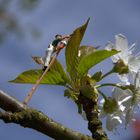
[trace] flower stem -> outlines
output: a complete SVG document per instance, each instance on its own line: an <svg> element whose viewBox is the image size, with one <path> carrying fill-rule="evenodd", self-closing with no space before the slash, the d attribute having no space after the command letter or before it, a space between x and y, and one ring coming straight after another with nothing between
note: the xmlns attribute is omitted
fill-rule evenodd
<svg viewBox="0 0 140 140"><path fill-rule="evenodd" d="M107 98L106 96L102 91L98 90L99 94L101 94L101 95L104 99L106 102Z"/></svg>
<svg viewBox="0 0 140 140"><path fill-rule="evenodd" d="M112 86L120 88L122 87L118 85L113 83L103 83L105 84L97 85L96 88L98 88L106 86Z"/></svg>
<svg viewBox="0 0 140 140"><path fill-rule="evenodd" d="M96 88L100 88L106 86L111 86L119 88L123 90L130 89L130 86L122 86L117 84L111 83L103 83L105 84L97 85Z"/></svg>
<svg viewBox="0 0 140 140"><path fill-rule="evenodd" d="M112 70L103 75L101 79L103 79L109 75L110 75L115 72L114 71L112 68Z"/></svg>

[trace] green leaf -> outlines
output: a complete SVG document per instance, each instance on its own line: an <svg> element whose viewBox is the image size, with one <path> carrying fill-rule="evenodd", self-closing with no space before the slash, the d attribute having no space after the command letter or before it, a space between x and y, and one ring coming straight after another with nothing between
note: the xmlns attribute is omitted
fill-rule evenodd
<svg viewBox="0 0 140 140"><path fill-rule="evenodd" d="M107 51L109 50L99 50L97 51L87 55L84 57L82 57L79 63L78 68L78 73L82 76L88 72L88 70L97 64L108 58L113 55L119 52L115 50Z"/></svg>
<svg viewBox="0 0 140 140"><path fill-rule="evenodd" d="M51 68L52 69L58 72L64 80L65 81L68 83L70 80L65 71L63 67L60 62L56 59L55 59L54 63Z"/></svg>
<svg viewBox="0 0 140 140"><path fill-rule="evenodd" d="M36 82L42 74L42 70L38 69L32 69L34 70L29 70L22 73L15 79L8 82L16 83L27 84L35 84ZM45 84L60 85L65 85L66 83L66 82L62 77L57 71L51 70L52 71L48 72L46 76L44 76L44 77L40 83L41 84Z"/></svg>
<svg viewBox="0 0 140 140"><path fill-rule="evenodd" d="M74 101L77 106L78 110L78 113L81 114L82 112L82 106L79 102L78 99L79 93L77 93L69 89L66 89L64 93L64 96L71 99L73 101Z"/></svg>
<svg viewBox="0 0 140 140"><path fill-rule="evenodd" d="M45 84L60 85L66 85L67 82L68 84L69 80L69 79L66 74L61 64L56 60L55 61L50 70L42 80L40 84ZM15 83L30 84L35 84L36 82L42 74L42 70L36 69L32 70L29 70L22 73L15 79L9 82Z"/></svg>
<svg viewBox="0 0 140 140"><path fill-rule="evenodd" d="M69 89L66 89L64 93L64 96L69 98L73 100L73 101L77 101L78 99L78 93L76 93L73 91Z"/></svg>
<svg viewBox="0 0 140 140"><path fill-rule="evenodd" d="M73 76L74 77L75 77L77 69L76 71L76 69L78 57L78 52L80 45L81 41L83 37L89 21L89 18L86 23L80 27L75 30L72 35L69 41L68 40L68 44L65 51L66 61L67 70L69 73L72 79Z"/></svg>

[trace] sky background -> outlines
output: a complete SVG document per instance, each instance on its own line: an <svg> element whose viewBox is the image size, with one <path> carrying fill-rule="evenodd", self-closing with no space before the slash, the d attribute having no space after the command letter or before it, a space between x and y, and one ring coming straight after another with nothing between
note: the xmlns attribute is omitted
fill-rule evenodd
<svg viewBox="0 0 140 140"><path fill-rule="evenodd" d="M4 42L0 44L0 89L6 92L15 97L21 101L23 101L27 94L31 90L32 85L26 85L14 84L8 83L9 80L14 79L17 75L26 70L30 69L39 68L39 66L32 61L31 56L34 55L43 56L48 45L54 38L55 34L68 34L72 33L74 29L82 25L90 16L90 21L86 33L82 42L83 45L100 46L102 50L108 41L114 42L114 36L120 33L124 34L128 39L130 45L135 42L138 44L136 50L140 50L139 46L140 42L140 0L68 0L41 0L36 9L29 11L22 10L18 3L20 0L13 0L9 6L8 12L13 18L17 19L18 25L22 34L17 36L13 33L8 33L5 38ZM77 108L75 104L71 101L63 97L64 89L63 87L50 86L44 85L40 85L36 91L29 105L31 107L40 110L56 121L68 127L85 134L91 134L87 129L87 123L77 112ZM5 124L0 119L0 139L3 140L15 139L15 140L19 139L30 140L28 139L39 140L50 140L52 139L33 130L21 127L17 125L13 124ZM124 129L124 125L123 128L119 127L118 134L106 131L110 139L116 140L120 139L121 140L127 139L133 135L131 128ZM89 72L92 73L96 71L101 69L105 72L111 69L112 63L109 59ZM64 49L58 58L65 67ZM117 81L114 77L112 78L107 78L106 81L111 82ZM0 32L2 29L0 23ZM103 89L106 91L108 89Z"/></svg>

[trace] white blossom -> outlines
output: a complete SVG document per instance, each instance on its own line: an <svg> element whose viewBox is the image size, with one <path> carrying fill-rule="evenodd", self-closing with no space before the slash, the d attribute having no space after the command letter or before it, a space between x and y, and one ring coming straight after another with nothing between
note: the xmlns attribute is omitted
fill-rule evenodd
<svg viewBox="0 0 140 140"><path fill-rule="evenodd" d="M106 117L106 126L107 130L112 131L117 129L117 126L123 123L123 118L121 117L123 117L121 109L122 109L122 108L121 104L118 104L118 107L115 112L109 113L105 111L103 105L105 101L106 100L102 99L99 104L100 117L102 118ZM118 99L115 99L116 97L114 99L116 100Z"/></svg>
<svg viewBox="0 0 140 140"><path fill-rule="evenodd" d="M121 124L123 123L123 122L119 115L115 114L117 115L114 114L111 114L110 116L109 114L106 120L106 127L109 131L113 131L115 129L116 131L116 127Z"/></svg>
<svg viewBox="0 0 140 140"><path fill-rule="evenodd" d="M120 107L121 109L121 105L124 109L122 110L125 117L125 125L127 126L133 119L135 108L136 106L140 106L140 71L139 69L137 73L133 73L133 76L131 76L135 79L133 79L133 83L131 84L133 87L131 91L130 89L124 90L117 88L114 89L113 94L114 95L116 100L118 103L121 102L120 105L121 103Z"/></svg>
<svg viewBox="0 0 140 140"><path fill-rule="evenodd" d="M121 60L125 63L124 64L128 66L130 74L131 72L135 72L136 73L140 67L140 59L139 55L134 56L133 53L133 52L135 49L136 44L135 43L133 44L129 47L128 46L128 42L127 38L123 35L121 34L119 34L115 36L115 44L114 44L110 42L107 44L106 49L108 50L115 49L121 52L119 52L119 53L113 56L112 57L112 61L115 63L120 60ZM119 77L122 81L123 82L127 84L129 84L128 81L128 79L127 74L121 74L123 75L119 75Z"/></svg>
<svg viewBox="0 0 140 140"><path fill-rule="evenodd" d="M110 131L116 130L118 126L124 122L126 126L127 126L129 122L133 120L133 115L135 106L139 104L140 104L140 72L139 70L135 77L134 83L135 85L134 87L136 92L135 94L130 90L123 90L117 87L113 89L112 96L112 98L113 100L114 98L118 105L118 107L115 112L110 113L109 112L104 110L103 105L105 101L104 99L100 100L99 107L100 113L100 117L102 118L106 117L106 128ZM109 109L111 109L110 107Z"/></svg>

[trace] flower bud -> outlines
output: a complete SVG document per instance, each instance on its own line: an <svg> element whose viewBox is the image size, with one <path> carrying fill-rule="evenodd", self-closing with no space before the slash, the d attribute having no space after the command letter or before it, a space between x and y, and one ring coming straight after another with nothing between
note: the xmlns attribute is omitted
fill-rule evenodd
<svg viewBox="0 0 140 140"><path fill-rule="evenodd" d="M103 105L103 108L106 113L111 114L115 112L116 110L117 112L118 107L118 103L117 102L114 98L108 97L105 101Z"/></svg>
<svg viewBox="0 0 140 140"><path fill-rule="evenodd" d="M127 65L122 61L124 60L119 59L121 60L118 60L115 64L114 68L113 69L114 72L121 74L127 74L129 71L128 65Z"/></svg>

